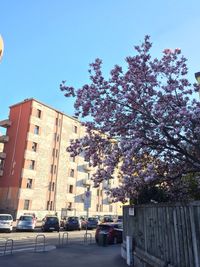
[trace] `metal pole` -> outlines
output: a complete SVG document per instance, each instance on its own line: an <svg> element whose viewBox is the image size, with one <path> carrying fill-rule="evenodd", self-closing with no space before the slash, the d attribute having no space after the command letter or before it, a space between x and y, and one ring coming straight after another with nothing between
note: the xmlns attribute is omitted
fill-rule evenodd
<svg viewBox="0 0 200 267"><path fill-rule="evenodd" d="M89 208L87 208L86 217L86 241L87 239L87 235L88 229L87 225L89 214Z"/></svg>

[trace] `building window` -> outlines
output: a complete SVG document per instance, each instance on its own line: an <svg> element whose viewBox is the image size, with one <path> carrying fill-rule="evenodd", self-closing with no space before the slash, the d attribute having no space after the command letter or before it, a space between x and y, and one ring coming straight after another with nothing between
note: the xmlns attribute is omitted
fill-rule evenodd
<svg viewBox="0 0 200 267"><path fill-rule="evenodd" d="M52 188L51 188L53 192L55 189L55 184L56 183L52 182Z"/></svg>
<svg viewBox="0 0 200 267"><path fill-rule="evenodd" d="M74 177L75 172L74 169L70 169L70 177Z"/></svg>
<svg viewBox="0 0 200 267"><path fill-rule="evenodd" d="M32 182L33 180L29 178L27 180L26 188L27 188L31 189L32 187Z"/></svg>
<svg viewBox="0 0 200 267"><path fill-rule="evenodd" d="M56 159L58 156L58 149L56 149Z"/></svg>
<svg viewBox="0 0 200 267"><path fill-rule="evenodd" d="M96 210L98 213L99 209L99 204L97 204L96 206Z"/></svg>
<svg viewBox="0 0 200 267"><path fill-rule="evenodd" d="M68 190L69 193L73 193L73 185L69 185Z"/></svg>
<svg viewBox="0 0 200 267"><path fill-rule="evenodd" d="M36 152L37 150L37 144L38 143L34 142L32 144L32 151Z"/></svg>
<svg viewBox="0 0 200 267"><path fill-rule="evenodd" d="M54 191L55 189L55 182L49 182L49 191Z"/></svg>
<svg viewBox="0 0 200 267"><path fill-rule="evenodd" d="M74 133L76 133L76 135L78 131L78 127L76 126L74 126Z"/></svg>
<svg viewBox="0 0 200 267"><path fill-rule="evenodd" d="M51 164L51 167L50 172L53 173L53 164Z"/></svg>
<svg viewBox="0 0 200 267"><path fill-rule="evenodd" d="M70 162L75 162L76 158L75 157L71 157L70 155Z"/></svg>
<svg viewBox="0 0 200 267"><path fill-rule="evenodd" d="M34 134L39 135L39 126L35 125L34 130Z"/></svg>
<svg viewBox="0 0 200 267"><path fill-rule="evenodd" d="M41 110L39 109L37 109L37 114L35 115L39 118L41 118Z"/></svg>
<svg viewBox="0 0 200 267"><path fill-rule="evenodd" d="M50 201L50 210L53 210L54 206L53 208L53 201Z"/></svg>
<svg viewBox="0 0 200 267"><path fill-rule="evenodd" d="M99 191L101 190L97 189L97 196L99 196Z"/></svg>
<svg viewBox="0 0 200 267"><path fill-rule="evenodd" d="M101 209L98 211L102 212L103 210L103 206L101 204L99 208Z"/></svg>
<svg viewBox="0 0 200 267"><path fill-rule="evenodd" d="M54 134L54 141L57 141L58 143L59 139L59 134L55 133Z"/></svg>
<svg viewBox="0 0 200 267"><path fill-rule="evenodd" d="M55 148L53 148L52 153L53 158L55 155Z"/></svg>
<svg viewBox="0 0 200 267"><path fill-rule="evenodd" d="M58 125L58 118L56 118L56 122L55 123L57 127Z"/></svg>
<svg viewBox="0 0 200 267"><path fill-rule="evenodd" d="M47 201L47 210L49 210L49 201Z"/></svg>
<svg viewBox="0 0 200 267"><path fill-rule="evenodd" d="M68 202L67 205L67 209L70 210L72 209L72 202Z"/></svg>
<svg viewBox="0 0 200 267"><path fill-rule="evenodd" d="M24 210L29 210L30 202L30 200L24 200Z"/></svg>
<svg viewBox="0 0 200 267"><path fill-rule="evenodd" d="M56 174L56 172L57 166L55 164L54 169L54 174Z"/></svg>
<svg viewBox="0 0 200 267"><path fill-rule="evenodd" d="M35 168L35 161L33 160L30 161L29 169L34 170Z"/></svg>

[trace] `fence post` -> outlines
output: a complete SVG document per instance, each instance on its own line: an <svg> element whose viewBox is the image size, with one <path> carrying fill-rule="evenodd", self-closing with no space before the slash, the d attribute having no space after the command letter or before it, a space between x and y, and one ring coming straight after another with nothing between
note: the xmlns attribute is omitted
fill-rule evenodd
<svg viewBox="0 0 200 267"><path fill-rule="evenodd" d="M126 245L127 261L127 265L132 266L133 262L133 254L132 249L133 251L132 244L132 237L130 236L126 236Z"/></svg>

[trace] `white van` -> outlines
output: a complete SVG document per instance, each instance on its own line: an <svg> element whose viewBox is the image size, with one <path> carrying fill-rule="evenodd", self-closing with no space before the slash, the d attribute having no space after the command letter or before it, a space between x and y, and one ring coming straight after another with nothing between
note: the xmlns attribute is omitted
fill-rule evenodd
<svg viewBox="0 0 200 267"><path fill-rule="evenodd" d="M8 214L0 214L0 230L5 231L12 232L13 228L13 219L12 215Z"/></svg>

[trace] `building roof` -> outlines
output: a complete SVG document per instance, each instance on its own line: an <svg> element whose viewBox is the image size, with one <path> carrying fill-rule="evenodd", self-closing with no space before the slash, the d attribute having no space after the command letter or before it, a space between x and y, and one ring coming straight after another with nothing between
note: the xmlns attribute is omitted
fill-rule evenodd
<svg viewBox="0 0 200 267"><path fill-rule="evenodd" d="M26 99L25 99L22 101L10 106L9 108L16 107L14 106L20 105L26 102L31 102L29 101L33 102L34 101L53 110L62 114L65 116L66 116L71 119L76 120L74 121L80 122L77 117L73 116L70 116L66 114L65 113L58 110L46 104L45 104L38 100L33 98L28 98Z"/></svg>

